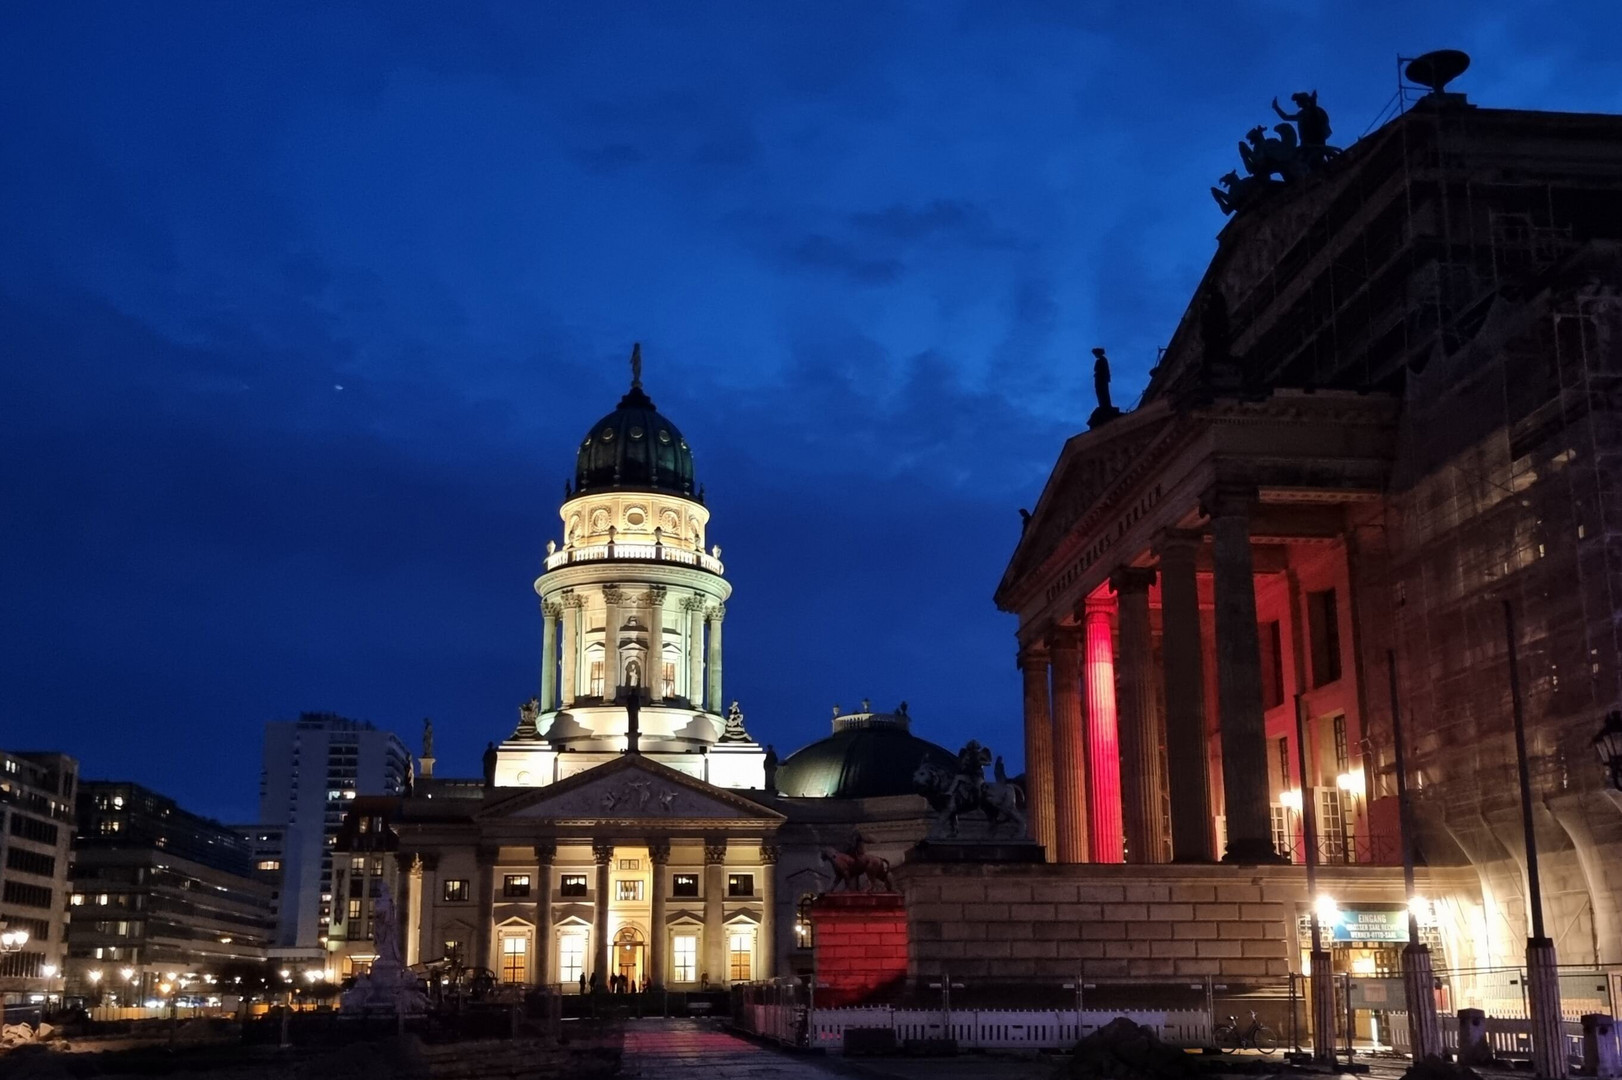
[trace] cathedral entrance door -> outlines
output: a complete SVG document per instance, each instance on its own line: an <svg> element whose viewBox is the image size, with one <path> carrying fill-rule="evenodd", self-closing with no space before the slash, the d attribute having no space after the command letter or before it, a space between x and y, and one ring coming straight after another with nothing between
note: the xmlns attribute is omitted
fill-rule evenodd
<svg viewBox="0 0 1622 1080"><path fill-rule="evenodd" d="M646 946L641 934L633 927L624 927L614 938L614 972L625 980L628 985L633 984L639 987L645 981L644 966Z"/></svg>

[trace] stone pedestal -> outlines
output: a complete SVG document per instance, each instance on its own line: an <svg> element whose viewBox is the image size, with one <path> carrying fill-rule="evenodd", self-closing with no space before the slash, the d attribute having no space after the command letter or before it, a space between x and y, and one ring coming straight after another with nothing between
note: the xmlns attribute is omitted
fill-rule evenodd
<svg viewBox="0 0 1622 1080"><path fill-rule="evenodd" d="M1486 1038L1486 1017L1484 1011L1476 1008L1461 1008L1457 1013L1458 1029L1458 1046L1457 1061L1459 1065L1470 1066L1490 1063L1493 1059L1493 1052Z"/></svg>
<svg viewBox="0 0 1622 1080"><path fill-rule="evenodd" d="M1584 1074L1599 1078L1613 1078L1622 1077L1622 1048L1619 1044L1617 1027L1612 1017L1606 1014L1586 1014L1581 1017L1583 1040Z"/></svg>
<svg viewBox="0 0 1622 1080"><path fill-rule="evenodd" d="M1335 999L1332 957L1328 949L1310 952L1311 970L1309 985L1313 1039L1313 1062L1329 1066L1335 1062L1336 1036L1338 1021Z"/></svg>
<svg viewBox="0 0 1622 1080"><path fill-rule="evenodd" d="M997 863L1044 863L1045 859L1042 845L1031 839L1000 839L978 840L928 839L921 841L908 853L907 863L952 863L978 865Z"/></svg>
<svg viewBox="0 0 1622 1080"><path fill-rule="evenodd" d="M1532 1063L1535 1075L1542 1080L1561 1080L1569 1074L1569 1067L1564 1042L1556 953L1552 940L1547 938L1530 938L1526 953L1528 1003L1532 1029Z"/></svg>
<svg viewBox="0 0 1622 1080"><path fill-rule="evenodd" d="M1431 956L1427 945L1411 943L1403 950L1403 974L1410 1040L1413 1058L1416 1062L1433 1055L1440 1055L1443 1049L1440 1036L1435 1000L1434 975Z"/></svg>
<svg viewBox="0 0 1622 1080"><path fill-rule="evenodd" d="M809 912L814 934L814 1001L818 1007L840 1007L878 1001L901 991L908 973L908 932L906 908L901 893L829 893L812 900Z"/></svg>

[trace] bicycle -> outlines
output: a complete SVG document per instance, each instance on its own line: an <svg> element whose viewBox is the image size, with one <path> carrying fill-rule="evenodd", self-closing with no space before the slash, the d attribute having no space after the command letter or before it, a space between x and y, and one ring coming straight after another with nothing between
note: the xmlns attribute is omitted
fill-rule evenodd
<svg viewBox="0 0 1622 1080"><path fill-rule="evenodd" d="M1213 1041L1223 1053L1233 1053L1247 1047L1269 1055L1278 1047L1277 1035L1259 1020L1254 1010L1249 1012L1250 1022L1249 1027L1240 1030L1235 1016L1230 1015L1225 1024L1218 1025L1213 1031Z"/></svg>

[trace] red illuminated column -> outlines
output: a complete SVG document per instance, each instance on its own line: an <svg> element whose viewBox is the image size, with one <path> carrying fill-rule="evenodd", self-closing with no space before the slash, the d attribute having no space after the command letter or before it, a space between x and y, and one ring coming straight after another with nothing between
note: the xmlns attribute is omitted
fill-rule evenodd
<svg viewBox="0 0 1622 1080"><path fill-rule="evenodd" d="M1055 829L1056 843L1054 861L1064 863L1086 862L1088 851L1085 753L1082 714L1079 643L1074 628L1058 628L1048 640L1052 663L1052 694Z"/></svg>
<svg viewBox="0 0 1622 1080"><path fill-rule="evenodd" d="M1165 792L1160 753L1161 734L1155 684L1149 594L1157 573L1150 568L1126 567L1117 570L1110 578L1117 595L1120 648L1119 697L1120 774L1124 836L1128 861L1136 863L1164 862L1164 839L1162 819Z"/></svg>
<svg viewBox="0 0 1622 1080"><path fill-rule="evenodd" d="M1123 859L1120 771L1114 665L1109 602L1088 600L1084 615L1084 661L1087 713L1086 749L1088 802L1091 809L1089 845L1093 863L1122 863Z"/></svg>

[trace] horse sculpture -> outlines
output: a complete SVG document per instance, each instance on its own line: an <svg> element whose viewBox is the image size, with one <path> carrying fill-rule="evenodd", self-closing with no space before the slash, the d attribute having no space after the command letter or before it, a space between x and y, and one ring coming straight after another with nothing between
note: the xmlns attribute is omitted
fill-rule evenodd
<svg viewBox="0 0 1622 1080"><path fill-rule="evenodd" d="M866 853L864 840L859 834L845 850L825 846L821 852L821 860L829 864L835 879L830 891L836 891L842 887L847 891L894 892L888 859ZM861 882L866 877L865 888Z"/></svg>
<svg viewBox="0 0 1622 1080"><path fill-rule="evenodd" d="M1026 816L1022 808L1023 794L1016 784L1005 780L989 782L971 773L961 772L955 774L926 760L921 762L913 776L914 785L937 813L937 821L944 823L948 836L955 837L958 833L958 818L962 813L982 812L993 835L1001 824L1010 824L1013 836L1025 835Z"/></svg>

